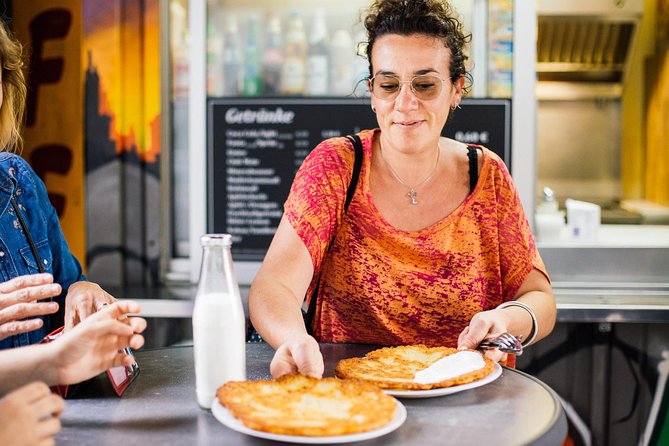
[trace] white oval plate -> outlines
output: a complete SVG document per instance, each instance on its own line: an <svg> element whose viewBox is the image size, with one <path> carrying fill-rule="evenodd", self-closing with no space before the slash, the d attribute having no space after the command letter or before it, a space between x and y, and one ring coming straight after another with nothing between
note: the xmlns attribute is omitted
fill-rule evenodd
<svg viewBox="0 0 669 446"><path fill-rule="evenodd" d="M215 418L220 422L231 429L244 434L260 438L284 442L307 444L320 444L347 443L361 441L376 438L387 434L399 428L404 422L407 416L407 411L403 404L396 400L397 406L392 418L389 423L377 429L366 432L344 435L312 437L314 436L303 436L276 434L252 429L247 427L215 399L212 405L212 412Z"/></svg>
<svg viewBox="0 0 669 446"><path fill-rule="evenodd" d="M491 373L482 379L466 384L448 387L425 390L402 390L384 389L384 393L400 398L427 398L447 395L460 392L485 385L497 379L502 373L502 367L496 363Z"/></svg>

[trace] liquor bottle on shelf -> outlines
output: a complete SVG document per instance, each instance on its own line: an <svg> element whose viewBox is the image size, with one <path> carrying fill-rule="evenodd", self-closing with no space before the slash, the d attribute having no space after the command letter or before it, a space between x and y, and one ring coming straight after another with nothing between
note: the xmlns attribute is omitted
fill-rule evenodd
<svg viewBox="0 0 669 446"><path fill-rule="evenodd" d="M329 62L328 35L325 17L325 13L323 9L317 9L314 14L314 21L312 22L308 50L306 80L306 94L312 96L320 96L328 94Z"/></svg>
<svg viewBox="0 0 669 446"><path fill-rule="evenodd" d="M233 380L237 381L246 379L246 352L245 348L246 322L238 284L234 271L231 250L231 234L207 234L201 237L202 251L202 261L200 275L192 316L195 373L197 402L202 408L209 409L214 399L217 388L226 382Z"/></svg>
<svg viewBox="0 0 669 446"><path fill-rule="evenodd" d="M247 26L247 36L244 47L243 80L242 94L245 96L256 96L260 94L262 82L261 52L259 42L259 18L256 14L251 14L248 19Z"/></svg>
<svg viewBox="0 0 669 446"><path fill-rule="evenodd" d="M356 34L353 42L355 50L353 68L354 76L354 97L362 97L369 96L369 92L366 80L369 78L369 66L366 52L367 36L365 32L361 30Z"/></svg>
<svg viewBox="0 0 669 446"><path fill-rule="evenodd" d="M281 73L283 62L283 41L281 31L281 23L278 16L272 15L269 20L265 38L265 42L263 54L263 74L264 94L272 96L280 94L280 85Z"/></svg>
<svg viewBox="0 0 669 446"><path fill-rule="evenodd" d="M292 11L290 16L287 27L284 44L284 61L281 74L281 93L287 95L304 95L306 88L306 69L307 41L303 23L302 17L299 11Z"/></svg>
<svg viewBox="0 0 669 446"><path fill-rule="evenodd" d="M495 98L512 98L513 86L513 3L508 0L491 0L488 5L488 96Z"/></svg>
<svg viewBox="0 0 669 446"><path fill-rule="evenodd" d="M214 23L210 22L207 25L207 51L206 55L207 71L207 94L210 96L221 96L223 92L223 42L220 35L215 27Z"/></svg>
<svg viewBox="0 0 669 446"><path fill-rule="evenodd" d="M226 31L224 39L223 52L223 94L227 96L235 96L239 95L241 89L242 73L242 58L241 47L238 38L238 32L237 19L235 15L229 14L226 21Z"/></svg>
<svg viewBox="0 0 669 446"><path fill-rule="evenodd" d="M170 14L171 18L170 25L170 44L173 58L172 71L172 95L173 99L183 99L188 97L189 89L189 62L188 58L189 44L189 36L187 22L187 13L183 5L176 2L170 2Z"/></svg>
<svg viewBox="0 0 669 446"><path fill-rule="evenodd" d="M330 73L331 85L331 91L333 95L346 96L353 94L354 86L353 82L354 76L354 60L355 50L350 33L344 29L339 29L334 33L331 44L330 51L330 60L332 61Z"/></svg>

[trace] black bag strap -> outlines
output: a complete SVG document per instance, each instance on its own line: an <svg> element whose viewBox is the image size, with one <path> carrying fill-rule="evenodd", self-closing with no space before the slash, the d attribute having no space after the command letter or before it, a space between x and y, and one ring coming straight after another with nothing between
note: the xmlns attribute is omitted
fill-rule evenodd
<svg viewBox="0 0 669 446"><path fill-rule="evenodd" d="M476 147L468 145L469 172L470 182L470 194L472 193L478 181L479 176L478 167L478 155Z"/></svg>
<svg viewBox="0 0 669 446"><path fill-rule="evenodd" d="M46 272L43 265L35 244L29 231L26 223L20 211L20 206L16 202L16 201L13 195L10 200L12 206L18 218L21 227L27 239L33 256L36 262L37 266L39 272L42 273Z"/></svg>
<svg viewBox="0 0 669 446"><path fill-rule="evenodd" d="M347 189L346 198L344 206L344 215L348 209L356 189L362 165L363 157L363 149L360 137L356 134L353 135L347 135L346 137L352 145L354 149L354 163L351 180ZM311 296L306 314L303 315L306 329L309 334L312 334L311 324L315 316L318 291L318 284L320 281L320 271L319 276ZM333 235L326 251L326 255L330 250L334 242L336 235Z"/></svg>
<svg viewBox="0 0 669 446"><path fill-rule="evenodd" d="M354 148L354 165L351 180L348 187L344 209L344 213L346 213L354 195L362 165L363 151L362 143L360 137L356 134L352 135L347 135L346 137L351 143Z"/></svg>

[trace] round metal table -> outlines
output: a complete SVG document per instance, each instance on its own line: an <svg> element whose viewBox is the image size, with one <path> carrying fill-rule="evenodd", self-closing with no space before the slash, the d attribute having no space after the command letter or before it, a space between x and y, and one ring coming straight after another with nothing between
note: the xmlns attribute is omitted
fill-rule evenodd
<svg viewBox="0 0 669 446"><path fill-rule="evenodd" d="M208 411L200 409L196 402L193 366L193 348L186 346L143 351L135 353L142 372L121 398L116 397L103 376L77 387L62 416L62 430L56 438L58 445L144 445L149 444L172 445L194 444L247 445L266 445L274 442L243 435L224 426ZM377 445L514 445L561 445L567 434L566 418L556 394L545 384L533 377L505 367L501 376L490 384L442 397L400 400L409 412L405 423L396 430L382 437L352 444ZM274 351L268 344L247 344L247 375L250 380L270 378L269 365ZM332 376L337 361L346 357L361 356L376 347L350 344L321 344L325 363L325 376Z"/></svg>

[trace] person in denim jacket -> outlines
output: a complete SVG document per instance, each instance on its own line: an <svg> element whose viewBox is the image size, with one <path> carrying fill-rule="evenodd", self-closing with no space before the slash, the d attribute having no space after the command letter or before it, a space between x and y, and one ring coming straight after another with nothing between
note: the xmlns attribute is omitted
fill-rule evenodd
<svg viewBox="0 0 669 446"><path fill-rule="evenodd" d="M23 72L22 47L7 31L0 21L0 60L2 67L0 74L1 85L0 98L0 349L24 346L39 342L51 331L64 323L66 331L102 307L117 300L96 285L86 280L79 262L70 251L62 232L56 212L49 200L45 186L26 161L15 153L21 148L22 139L20 133L27 91Z"/></svg>

